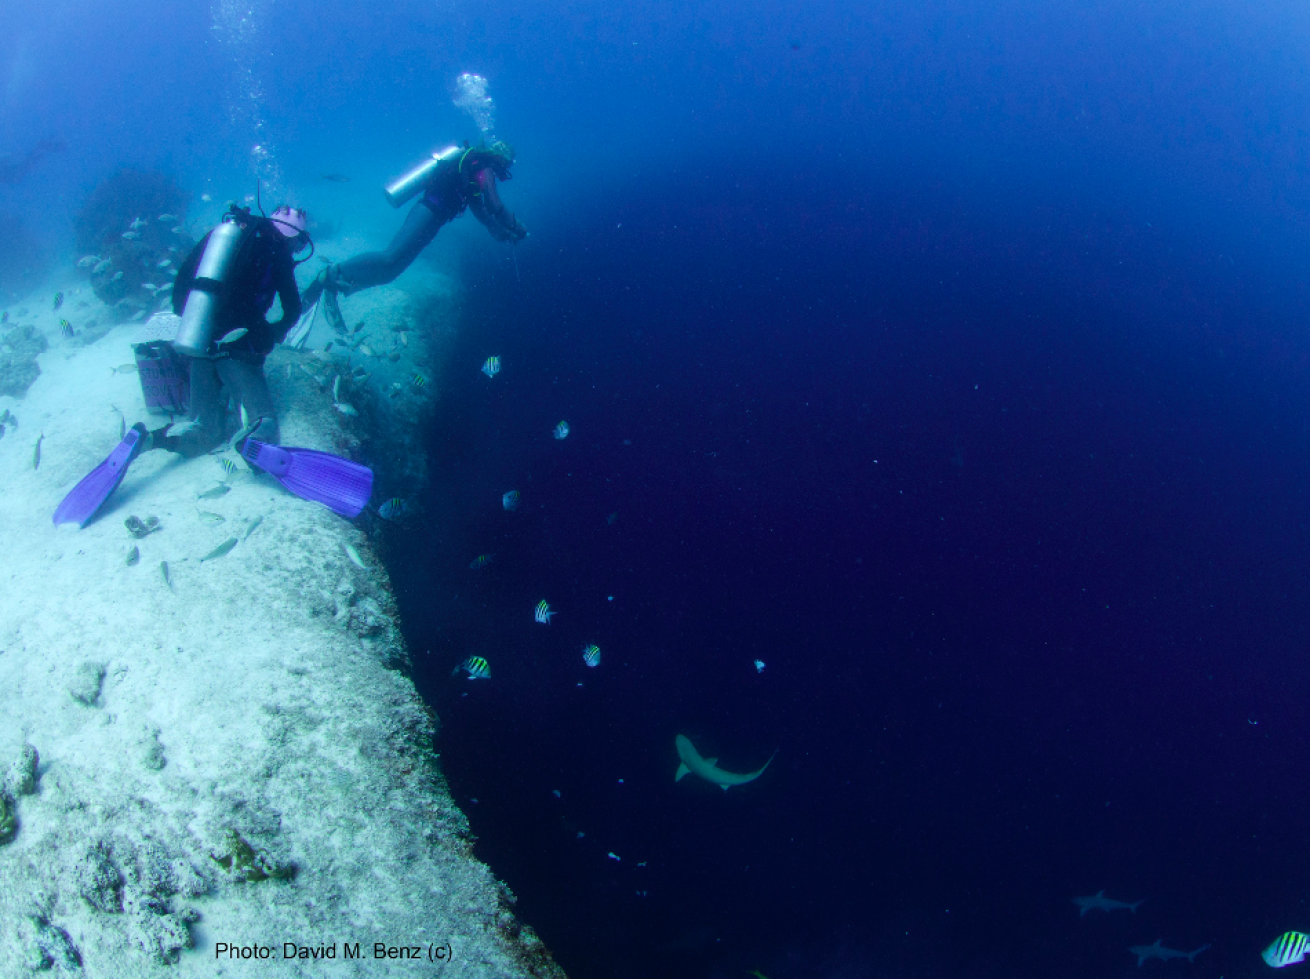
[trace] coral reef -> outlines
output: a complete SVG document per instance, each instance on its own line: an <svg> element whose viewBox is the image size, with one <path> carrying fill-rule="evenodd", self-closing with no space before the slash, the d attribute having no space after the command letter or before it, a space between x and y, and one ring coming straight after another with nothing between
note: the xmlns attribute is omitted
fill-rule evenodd
<svg viewBox="0 0 1310 979"><path fill-rule="evenodd" d="M0 341L0 394L21 398L41 373L36 358L49 347L47 339L30 324L9 330Z"/></svg>
<svg viewBox="0 0 1310 979"><path fill-rule="evenodd" d="M39 755L32 745L24 743L17 758L13 760L6 771L3 782L0 786L0 792L7 792L16 797L33 794L36 790Z"/></svg>
<svg viewBox="0 0 1310 979"><path fill-rule="evenodd" d="M163 746L159 740L159 728L150 728L146 733L141 742L142 753L141 758L142 764L148 769L155 771L161 770L167 762Z"/></svg>
<svg viewBox="0 0 1310 979"><path fill-rule="evenodd" d="M68 686L68 692L73 699L87 706L94 706L99 696L105 673L105 664L92 661L83 661L70 679Z"/></svg>
<svg viewBox="0 0 1310 979"><path fill-rule="evenodd" d="M14 803L4 794L0 792L0 844L7 843L13 839L17 831L17 818Z"/></svg>
<svg viewBox="0 0 1310 979"><path fill-rule="evenodd" d="M34 914L22 918L18 936L24 950L23 963L30 971L43 971L54 967L62 971L70 972L81 967L82 961L66 931L52 924L44 915Z"/></svg>
<svg viewBox="0 0 1310 979"><path fill-rule="evenodd" d="M234 830L228 829L225 836L223 855L212 855L215 862L231 873L234 879L247 882L255 882L271 879L290 879L295 876L297 868L293 863L278 864L263 851L256 850Z"/></svg>
<svg viewBox="0 0 1310 979"><path fill-rule="evenodd" d="M195 242L183 225L185 203L182 191L164 174L120 170L96 186L73 221L79 253L97 259L82 270L89 275L93 291L104 303L121 306L120 312L153 308L161 298L167 299L171 275ZM165 215L176 220L159 220Z"/></svg>

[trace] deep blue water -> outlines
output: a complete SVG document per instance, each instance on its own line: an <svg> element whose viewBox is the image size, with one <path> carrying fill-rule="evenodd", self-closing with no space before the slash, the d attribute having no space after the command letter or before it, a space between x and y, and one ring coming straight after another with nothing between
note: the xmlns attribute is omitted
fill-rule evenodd
<svg viewBox="0 0 1310 979"><path fill-rule="evenodd" d="M522 283L501 260L475 274L477 330L452 362L453 409L436 427L444 507L467 517L441 537L450 567L421 598L430 611L434 698L446 724L446 766L493 866L501 868L565 965L579 974L694 975L1109 975L1133 966L1127 944L1213 945L1203 975L1253 972L1262 936L1289 926L1302 908L1298 740L1307 728L1296 687L1305 674L1305 395L1294 383L1306 344L1281 324L1295 300L1272 301L1185 236L1133 218L1134 201L1070 200L1053 221L1047 202L1014 189L1008 215L943 188L944 176L881 162L882 187L853 186L831 203L796 199L809 175L792 162L735 168L729 190L669 174L636 183L571 220L554 256L521 250ZM781 748L764 779L726 794L703 784L672 784L673 734L699 737L747 771ZM1135 918L1079 919L1068 898L1101 889L1148 902ZM494 681L452 690L444 671L473 651L493 660ZM492 383L471 369L494 351L507 366ZM548 632L529 613L541 597L561 610ZM608 651L594 674L580 663L583 640ZM525 493L521 512L504 514L498 496L513 485ZM565 443L548 437L557 415L574 427ZM497 559L482 572L464 565L486 551Z"/></svg>
<svg viewBox="0 0 1310 979"><path fill-rule="evenodd" d="M69 147L0 199L55 260L70 251L65 211L117 165L161 168L190 191L225 197L253 184L249 146L272 146L281 193L326 217L388 232L397 223L376 188L431 145L476 135L449 95L460 70L486 73L519 162L503 196L534 234L510 256L464 219L452 229L468 294L467 324L435 387L443 393L427 440L436 474L416 532L401 536L394 567L421 688L442 717L442 763L487 859L571 977L722 977L1139 976L1127 945L1213 946L1195 960L1145 968L1229 979L1265 971L1258 952L1286 928L1309 928L1306 765L1310 579L1307 557L1310 337L1306 336L1310 17L1292 4L965 4L762 6L748 18L731 6L397 4L381 15L350 3L253 3L248 26L224 9L18 3L20 29L1 36L0 153L58 135ZM738 772L775 760L759 780L726 793L694 778L673 782L677 733ZM1069 898L1103 889L1142 908L1080 919ZM491 681L450 680L451 667L473 653L491 660ZM530 615L543 598L560 612L548 629ZM505 368L490 382L476 368L495 353ZM586 642L603 648L599 669L582 665ZM524 496L516 514L499 505L512 487Z"/></svg>

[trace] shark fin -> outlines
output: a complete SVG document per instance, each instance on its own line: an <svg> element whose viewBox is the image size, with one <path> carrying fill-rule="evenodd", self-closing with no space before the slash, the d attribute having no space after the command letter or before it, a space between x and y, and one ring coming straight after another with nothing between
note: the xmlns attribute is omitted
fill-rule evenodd
<svg viewBox="0 0 1310 979"><path fill-rule="evenodd" d="M690 770L685 763L680 763L680 764L675 774L675 781L680 781L684 776L688 774Z"/></svg>
<svg viewBox="0 0 1310 979"><path fill-rule="evenodd" d="M707 765L712 767L716 767L718 759L716 758L706 758L705 761Z"/></svg>
<svg viewBox="0 0 1310 979"><path fill-rule="evenodd" d="M730 788L730 784L721 784L721 788L726 792Z"/></svg>

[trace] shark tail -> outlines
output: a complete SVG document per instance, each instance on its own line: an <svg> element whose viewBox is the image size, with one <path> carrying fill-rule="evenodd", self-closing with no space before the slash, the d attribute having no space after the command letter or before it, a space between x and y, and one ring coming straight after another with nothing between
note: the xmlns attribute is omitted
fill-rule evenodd
<svg viewBox="0 0 1310 979"><path fill-rule="evenodd" d="M1141 899L1136 902L1131 903L1128 905L1130 910L1135 913L1138 907L1143 903L1144 903L1145 899Z"/></svg>
<svg viewBox="0 0 1310 979"><path fill-rule="evenodd" d="M1191 952L1186 954L1189 964L1193 962L1196 955L1197 955L1209 948L1211 944L1206 944Z"/></svg>

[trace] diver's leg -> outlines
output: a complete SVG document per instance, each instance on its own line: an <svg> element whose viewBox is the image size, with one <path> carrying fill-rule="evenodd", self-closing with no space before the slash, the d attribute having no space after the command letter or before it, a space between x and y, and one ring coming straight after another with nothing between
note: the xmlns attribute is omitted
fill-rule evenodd
<svg viewBox="0 0 1310 979"><path fill-rule="evenodd" d="M434 238L449 216L437 213L421 199L412 207L402 226L385 250L363 253L324 270L306 290L302 298L302 305L307 306L316 301L324 288L349 294L360 289L391 282L412 263L417 256Z"/></svg>
<svg viewBox="0 0 1310 979"><path fill-rule="evenodd" d="M226 421L227 394L224 390L215 361L205 358L190 358L190 392L191 404L188 422L175 433L170 433L169 426L152 432L151 448L163 448L189 458L207 453L222 440Z"/></svg>
<svg viewBox="0 0 1310 979"><path fill-rule="evenodd" d="M253 437L266 443L280 444L280 432L274 404L262 364L251 363L231 358L226 358L217 362L218 373L223 383L236 397L245 412L247 432L246 437Z"/></svg>

